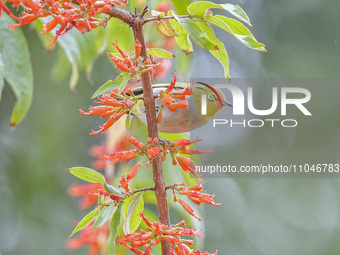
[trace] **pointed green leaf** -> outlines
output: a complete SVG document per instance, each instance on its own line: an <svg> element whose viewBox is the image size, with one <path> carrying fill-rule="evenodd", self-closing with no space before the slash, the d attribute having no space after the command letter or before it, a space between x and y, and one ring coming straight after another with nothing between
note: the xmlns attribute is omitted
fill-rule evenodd
<svg viewBox="0 0 340 255"><path fill-rule="evenodd" d="M104 224L112 215L112 214L116 208L114 205L113 201L112 200L109 204L109 206L106 206L101 210L97 219L93 225L92 228L96 228Z"/></svg>
<svg viewBox="0 0 340 255"><path fill-rule="evenodd" d="M20 123L26 115L31 105L33 90L33 74L30 59L30 54L26 39L20 28L11 30L7 27L11 24L12 19L5 13L3 13L0 23L0 51L2 62L5 65L2 69L2 74L16 96L16 102L11 117L10 124L13 126Z"/></svg>
<svg viewBox="0 0 340 255"><path fill-rule="evenodd" d="M96 171L92 169L83 167L75 167L67 169L70 173L79 178L88 182L105 184L105 177Z"/></svg>
<svg viewBox="0 0 340 255"><path fill-rule="evenodd" d="M197 18L202 18L206 13L208 9L214 9L212 8L221 9L221 6L218 4L213 3L208 1L199 1L197 2L192 3L187 7L187 11L192 15Z"/></svg>
<svg viewBox="0 0 340 255"><path fill-rule="evenodd" d="M217 26L223 29L231 34L243 44L249 48L261 51L265 51L265 45L261 43L259 43L248 29L240 22L234 19L223 16L218 15L214 16L206 15L208 16L204 16L204 20Z"/></svg>
<svg viewBox="0 0 340 255"><path fill-rule="evenodd" d="M81 57L81 64L84 68L87 76L89 80L93 68L94 62L97 56L96 46L95 42L97 38L95 36L95 30L90 31L84 34L80 33L75 34L77 42L78 43Z"/></svg>
<svg viewBox="0 0 340 255"><path fill-rule="evenodd" d="M74 235L76 232L89 225L97 216L100 210L99 208L95 208L95 209L88 213L78 224L71 234L70 237Z"/></svg>
<svg viewBox="0 0 340 255"><path fill-rule="evenodd" d="M250 20L248 16L245 12L239 5L235 5L227 3L223 4L221 4L221 7L227 11L235 17L241 21L246 23L250 26L252 26L250 22Z"/></svg>
<svg viewBox="0 0 340 255"><path fill-rule="evenodd" d="M175 55L168 51L160 48L150 48L152 49L148 49L147 52L148 55L157 56L161 58L174 58L175 56Z"/></svg>
<svg viewBox="0 0 340 255"><path fill-rule="evenodd" d="M72 72L69 84L71 91L75 91L75 89L79 79L79 73L78 66L81 61L81 58L80 49L76 39L76 35L73 33L79 33L79 31L73 30L70 31L64 35L58 38L57 43L60 45L72 66ZM50 32L54 35L55 35L55 32Z"/></svg>
<svg viewBox="0 0 340 255"><path fill-rule="evenodd" d="M210 50L209 52L220 62L223 67L224 71L224 76L228 79L230 79L229 68L229 59L228 54L225 48L224 44L217 39L213 30L207 23L198 20L197 24L207 35L211 41L217 44L219 48L219 50Z"/></svg>
<svg viewBox="0 0 340 255"><path fill-rule="evenodd" d="M131 77L131 74L126 72L121 72L116 78L112 80L110 80L105 83L93 94L91 98L94 98L103 94L108 93L117 88L124 88L128 81Z"/></svg>
<svg viewBox="0 0 340 255"><path fill-rule="evenodd" d="M114 255L116 252L115 243L115 239L117 235L118 229L120 225L122 220L123 212L122 213L124 201L123 201L121 202L120 202L118 207L115 212L111 220L110 225L110 233L107 241L108 255Z"/></svg>
<svg viewBox="0 0 340 255"><path fill-rule="evenodd" d="M188 32L181 26L179 22L173 19L170 19L169 21L172 28L174 29L177 36L175 36L175 39L176 43L181 50L187 55L191 55L193 52L193 47L191 41L190 41ZM174 13L171 11L169 11L168 15L172 15Z"/></svg>
<svg viewBox="0 0 340 255"><path fill-rule="evenodd" d="M178 17L173 11L173 15L175 18L181 25L189 34L191 38L195 41L197 45L208 50L214 50L218 49L218 46L210 40L209 39L206 33L200 29L200 28L196 23L196 22L189 18L182 18Z"/></svg>
<svg viewBox="0 0 340 255"><path fill-rule="evenodd" d="M143 210L144 209L143 192L140 193L132 197L128 203L128 200L125 201L125 205L128 205L126 209L126 215L125 220L123 224L123 230L125 235L129 234L137 229L141 221L141 217L139 215Z"/></svg>
<svg viewBox="0 0 340 255"><path fill-rule="evenodd" d="M191 4L187 7L188 12L194 16L194 18L196 18L201 19L206 13L208 9L223 9L227 11L232 15L241 21L247 23L250 27L251 25L250 20L246 13L245 12L240 6L227 3L223 4L217 4L207 1L198 1L200 2L195 2Z"/></svg>
<svg viewBox="0 0 340 255"><path fill-rule="evenodd" d="M164 34L166 36L177 36L176 32L174 30L171 26L169 22L161 21L160 22L158 28L162 34Z"/></svg>

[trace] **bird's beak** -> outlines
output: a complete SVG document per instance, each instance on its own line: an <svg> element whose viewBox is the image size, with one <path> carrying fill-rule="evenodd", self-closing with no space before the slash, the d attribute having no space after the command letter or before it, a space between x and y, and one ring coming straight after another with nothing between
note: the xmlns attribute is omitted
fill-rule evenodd
<svg viewBox="0 0 340 255"><path fill-rule="evenodd" d="M229 102L227 100L223 100L225 101L222 101L222 105L225 106L233 107L233 105Z"/></svg>

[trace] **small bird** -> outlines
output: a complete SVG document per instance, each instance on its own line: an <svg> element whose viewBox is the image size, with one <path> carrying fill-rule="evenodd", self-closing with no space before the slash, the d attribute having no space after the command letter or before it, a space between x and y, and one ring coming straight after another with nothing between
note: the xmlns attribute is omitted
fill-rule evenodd
<svg viewBox="0 0 340 255"><path fill-rule="evenodd" d="M161 123L158 123L158 129L160 132L171 133L182 133L190 131L200 127L204 125L212 119L224 106L228 106L232 107L232 104L227 101L223 92L219 89L205 83L197 82L200 84L191 85L192 94L186 96L186 100L188 103L188 108L184 108L182 109L178 108L174 111L171 111L163 105L162 101L158 98L155 99L156 109L157 116L162 107L163 109ZM135 116L146 124L147 122L145 109L143 100L139 100L131 109L131 114ZM169 86L169 84L157 84L152 86L154 95L158 96L161 92L166 90ZM202 94L207 94L206 115L201 114L201 103ZM185 89L189 86L189 83L176 82L173 91L174 92ZM132 90L135 96L143 96L143 87L139 87ZM183 101L183 100L174 99L176 102Z"/></svg>

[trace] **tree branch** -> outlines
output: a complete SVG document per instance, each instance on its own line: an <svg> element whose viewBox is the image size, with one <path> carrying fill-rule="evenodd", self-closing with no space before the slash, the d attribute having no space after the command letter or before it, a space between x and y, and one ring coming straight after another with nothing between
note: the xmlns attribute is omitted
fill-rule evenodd
<svg viewBox="0 0 340 255"><path fill-rule="evenodd" d="M165 182L162 167L162 161L160 155L152 161L153 177L155 185L154 189L156 197L159 219L161 223L169 226L170 224L169 210L168 205ZM145 61L147 58L147 52L143 29L143 25L146 23L144 17L145 13L150 9L146 5L145 7L140 15L135 15L131 13L114 6L107 14L121 20L133 28L135 39L141 43L141 56ZM155 98L153 93L151 80L149 72L141 74L143 90L144 106L145 106L148 130L149 138L158 138L157 119L154 98ZM170 255L171 249L170 243L169 243L162 239L162 255ZM148 188L145 190L154 190L149 188ZM159 147L159 144L155 145Z"/></svg>
<svg viewBox="0 0 340 255"><path fill-rule="evenodd" d="M134 193L149 191L155 191L155 187L147 187L149 188L144 188L135 190L131 192L129 192L131 195L136 194ZM167 190L173 187L170 185L168 186L166 186L165 189Z"/></svg>
<svg viewBox="0 0 340 255"><path fill-rule="evenodd" d="M159 21L169 19L173 19L176 17L172 16L163 16L162 18L158 16L159 17L146 18L144 19L143 24L153 21ZM192 15L188 14L190 15L178 15L179 18L192 18Z"/></svg>
<svg viewBox="0 0 340 255"><path fill-rule="evenodd" d="M168 206L166 190L165 182L162 168L162 164L161 157L159 156L154 159L152 164L153 168L153 177L155 184L155 191L157 203L159 218L161 223L169 226L170 224L169 210ZM143 87L144 107L145 106L147 122L148 129L148 133L150 138L158 138L157 120L156 113L154 98L151 81L149 72L141 74L141 78ZM135 23L133 27L135 39L141 43L141 56L145 61L147 58L147 53L146 46L144 38L143 29L143 19L139 16L135 18ZM171 248L170 244L164 240L162 240L162 255L170 255Z"/></svg>

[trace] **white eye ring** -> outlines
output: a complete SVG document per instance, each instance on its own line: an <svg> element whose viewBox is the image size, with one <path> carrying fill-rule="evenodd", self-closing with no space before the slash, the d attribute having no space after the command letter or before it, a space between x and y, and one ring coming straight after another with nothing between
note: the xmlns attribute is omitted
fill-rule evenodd
<svg viewBox="0 0 340 255"><path fill-rule="evenodd" d="M213 95L214 98L211 97L211 95L208 95L208 100L213 101L217 100L216 99L216 97L217 96Z"/></svg>

